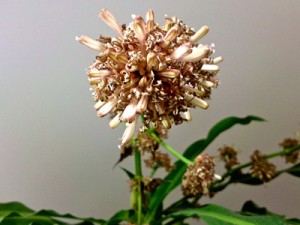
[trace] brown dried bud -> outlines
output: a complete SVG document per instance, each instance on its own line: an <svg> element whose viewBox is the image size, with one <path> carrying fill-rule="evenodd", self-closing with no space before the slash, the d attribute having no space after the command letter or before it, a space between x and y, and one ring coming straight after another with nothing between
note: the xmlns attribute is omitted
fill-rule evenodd
<svg viewBox="0 0 300 225"><path fill-rule="evenodd" d="M220 154L221 159L225 162L225 167L228 171L229 170L234 166L239 164L238 160L237 159L237 152L233 147L229 146L225 146L223 147L218 149L218 150L220 153Z"/></svg>
<svg viewBox="0 0 300 225"><path fill-rule="evenodd" d="M284 149L291 148L296 146L299 145L299 140L292 138L285 138L279 145ZM300 149L292 151L291 152L285 155L284 155L286 162L287 163L291 163L295 164L299 159L299 155Z"/></svg>
<svg viewBox="0 0 300 225"><path fill-rule="evenodd" d="M252 162L252 166L250 168L250 173L253 177L257 177L258 178L264 182L267 182L271 180L276 174L276 166L273 164L267 161L267 159L261 154L259 150L255 150L251 157Z"/></svg>
<svg viewBox="0 0 300 225"><path fill-rule="evenodd" d="M165 168L166 172L168 172L175 167L171 164L171 160L168 154L167 153L163 153L159 151L156 151L152 154L151 154L149 159L145 159L144 161L146 166L150 168L154 168L155 165L160 165Z"/></svg>

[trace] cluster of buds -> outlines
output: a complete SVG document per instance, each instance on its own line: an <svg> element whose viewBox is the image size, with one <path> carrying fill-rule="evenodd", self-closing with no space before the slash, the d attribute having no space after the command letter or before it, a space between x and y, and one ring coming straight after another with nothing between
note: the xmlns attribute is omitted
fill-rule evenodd
<svg viewBox="0 0 300 225"><path fill-rule="evenodd" d="M119 25L113 15L107 9L102 9L99 16L106 23L117 32L118 37L109 37L101 36L97 41L86 36L76 37L79 42L98 52L96 59L87 72L93 95L98 116L103 117L110 113L113 117L109 125L113 128L123 121L127 126L122 138L121 146L129 142L137 126L137 119L139 115L144 115L143 126L151 125L155 127L161 125L168 129L174 124L178 124L191 119L190 108L197 107L208 109L207 101L210 97L211 89L216 87L219 82L216 76L220 70L217 64L223 61L221 57L214 58L210 57L214 51L214 44L206 45L197 43L208 31L208 27L204 26L197 31L189 27L176 17L166 18L165 26L159 26L154 20L154 14L152 10L148 10L145 21L142 17L133 15L133 21L128 25Z"/></svg>
<svg viewBox="0 0 300 225"><path fill-rule="evenodd" d="M234 166L239 164L237 157L237 152L233 147L229 146L225 146L223 147L218 149L218 150L220 153L221 160L225 162L225 167L228 171L229 170Z"/></svg>
<svg viewBox="0 0 300 225"><path fill-rule="evenodd" d="M171 160L168 154L167 153L163 153L159 151L156 151L152 154L151 154L149 159L145 159L144 161L146 166L150 168L153 168L157 165L159 165L165 168L166 172L168 172L175 167L171 164Z"/></svg>
<svg viewBox="0 0 300 225"><path fill-rule="evenodd" d="M254 177L256 177L258 178L264 182L267 182L271 180L276 174L276 166L268 161L261 153L259 150L257 150L251 155L251 159L252 163L250 170L250 174Z"/></svg>
<svg viewBox="0 0 300 225"><path fill-rule="evenodd" d="M285 138L279 145L284 149L286 149L294 147L298 145L299 145L299 140L292 138ZM287 164L288 163L296 163L299 159L299 152L300 150L298 149L293 151L288 154L285 154L284 156Z"/></svg>
<svg viewBox="0 0 300 225"><path fill-rule="evenodd" d="M193 165L188 166L187 170L183 176L182 185L183 194L186 196L191 197L189 196L208 195L209 193L209 188L215 178L219 179L219 176L215 174L215 163L214 158L206 154L202 154L198 156L197 156Z"/></svg>

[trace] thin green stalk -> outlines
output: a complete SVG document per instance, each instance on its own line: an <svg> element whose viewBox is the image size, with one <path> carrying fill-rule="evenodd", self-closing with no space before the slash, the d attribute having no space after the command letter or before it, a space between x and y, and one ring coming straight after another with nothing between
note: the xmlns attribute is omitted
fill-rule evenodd
<svg viewBox="0 0 300 225"><path fill-rule="evenodd" d="M193 164L193 162L186 158L181 154L179 153L170 146L167 144L161 139L160 139L152 129L149 129L148 132L155 140L169 152L172 154L177 158L186 164L189 165Z"/></svg>
<svg viewBox="0 0 300 225"><path fill-rule="evenodd" d="M141 159L141 155L140 151L136 150L134 151L135 163L135 174L136 172L135 179L136 177L138 187L137 188L137 216L138 222L137 220L137 225L141 225L142 223L142 170Z"/></svg>

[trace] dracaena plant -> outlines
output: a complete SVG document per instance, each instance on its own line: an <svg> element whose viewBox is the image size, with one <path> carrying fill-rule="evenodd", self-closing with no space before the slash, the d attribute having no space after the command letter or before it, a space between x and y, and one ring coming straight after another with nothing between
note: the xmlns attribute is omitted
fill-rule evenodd
<svg viewBox="0 0 300 225"><path fill-rule="evenodd" d="M246 202L240 212L235 212L215 204L201 204L201 197L206 196L212 197L232 184L241 183L251 185L260 185L269 182L284 173L300 177L299 152L300 147L298 138L286 138L279 145L279 150L267 155L256 149L252 154L248 162L240 162L238 155L239 151L228 145L219 148L219 156L215 157L208 155L205 150L220 134L238 124L246 125L254 121L264 121L258 116L248 116L243 118L229 117L213 126L205 138L195 141L182 154L166 143L168 131L173 126L191 120L191 108L199 107L207 110L212 89L218 86L219 64L223 57L214 57L214 44L200 44L200 39L208 33L208 27L204 26L196 31L176 17L168 18L163 26L156 24L152 10L148 11L145 19L140 16L132 15L133 21L128 25L120 25L112 14L106 9L101 9L99 17L117 33L116 37L108 37L101 35L97 40L84 36L75 38L81 43L97 52L96 60L88 68L87 73L98 117L111 116L109 127L114 128L123 123L125 128L119 147L120 155L119 163L133 155L135 164L135 172L122 168L128 177L131 191L131 201L128 208L114 213L109 219L80 218L70 214L60 214L51 210L34 211L19 202L0 204L0 224L72 224L69 221L76 220L73 224L134 225L156 225L187 224L186 220L191 217L210 225L239 224L243 225L258 224L265 225L300 224L300 219L290 219L273 213L251 201ZM165 198L179 186L183 195L169 205L164 204ZM276 157L284 157L288 165L279 171L270 160ZM224 164L224 171L217 174L215 170L216 162ZM156 171L165 168L166 174L165 178L157 177ZM168 154L175 156L178 160L173 164Z"/></svg>

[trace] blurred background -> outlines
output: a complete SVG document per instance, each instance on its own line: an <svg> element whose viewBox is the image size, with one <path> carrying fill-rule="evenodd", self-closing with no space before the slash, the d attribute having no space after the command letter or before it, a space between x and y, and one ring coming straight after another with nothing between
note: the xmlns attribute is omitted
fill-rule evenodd
<svg viewBox="0 0 300 225"><path fill-rule="evenodd" d="M108 8L115 16L120 23L130 23L132 14L144 16L148 9L154 9L157 23L164 24L164 15L176 16L195 29L205 25L210 26L210 31L201 42L205 44L215 43L216 49L215 56L223 55L224 61L221 65L220 86L213 91L209 110L192 110L192 121L172 129L169 135L168 143L175 148L182 151L192 142L205 136L211 126L220 120L231 115L243 117L250 114L260 116L268 120L263 123L253 123L248 126L237 126L220 136L208 149L208 154L217 155L217 149L225 144L232 145L240 150L240 161L246 162L254 150L258 149L266 153L280 149L278 143L287 137L295 137L295 133L300 130L300 96L299 92L300 78L299 48L300 32L299 26L300 12L300 1L296 0L276 1L272 0L258 1L179 1L173 0L157 1L132 1L84 0L68 1L0 0L0 7L0 156L0 202L21 201L34 209L51 208L63 213L67 212L86 217L90 216L108 218L117 210L129 208L129 189L126 175L118 167L112 169L119 156L118 144L123 131L123 127L111 131L108 125L108 118L99 119L94 109L85 70L93 61L96 53L75 41L75 36L86 35L96 39L101 34L108 36L117 35L107 25L98 18L100 8ZM214 203L221 204L233 210L239 210L244 202L250 199L276 213L285 214L289 217L300 217L300 203L299 180L292 176L284 175L260 187L251 187L243 185L233 185L212 199L206 198L201 203ZM119 166L133 169L132 160L128 159ZM167 203L180 197L181 193L179 189L168 199ZM221 165L217 172L222 173Z"/></svg>

